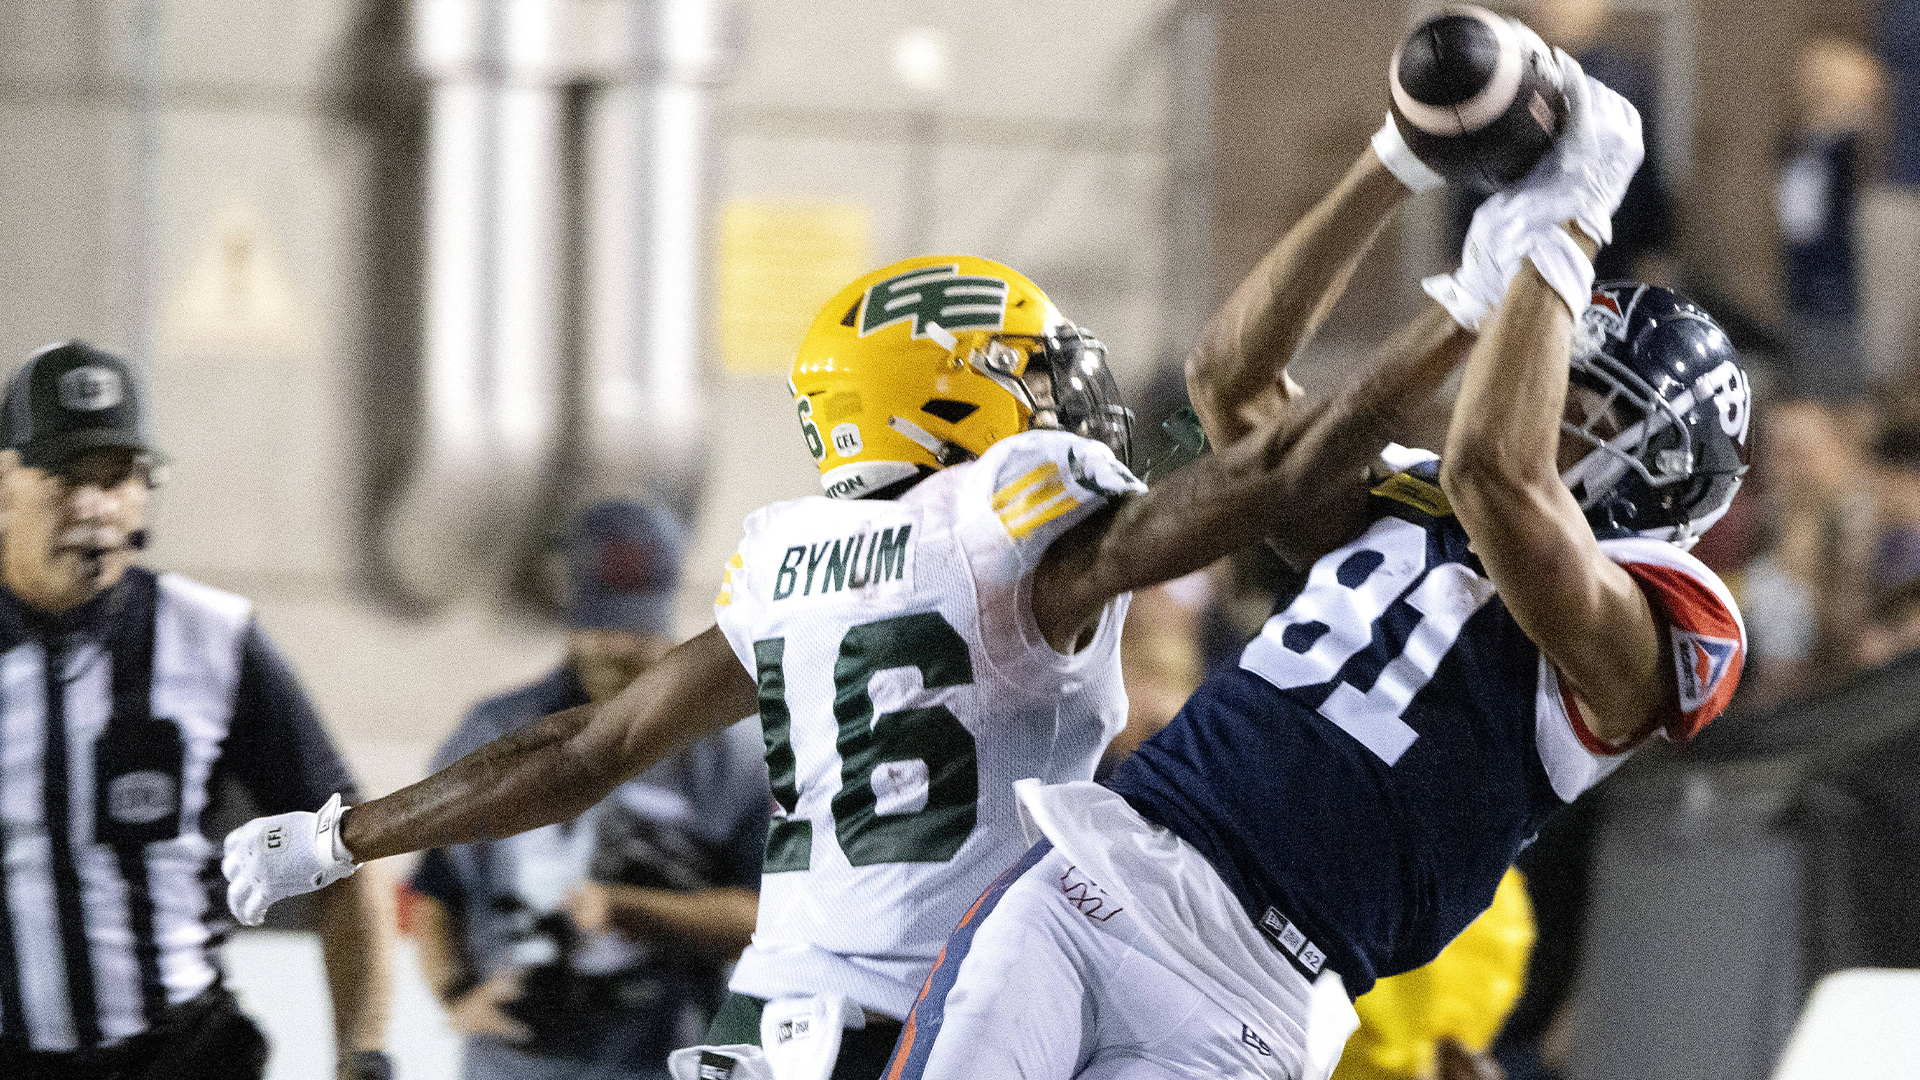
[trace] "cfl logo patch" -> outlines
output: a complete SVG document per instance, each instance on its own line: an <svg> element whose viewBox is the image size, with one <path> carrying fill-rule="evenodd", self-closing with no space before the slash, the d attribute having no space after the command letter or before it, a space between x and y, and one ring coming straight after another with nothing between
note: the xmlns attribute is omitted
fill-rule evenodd
<svg viewBox="0 0 1920 1080"><path fill-rule="evenodd" d="M265 830L263 837L264 847L270 851L277 851L284 847L286 840L286 832L283 826L276 825Z"/></svg>

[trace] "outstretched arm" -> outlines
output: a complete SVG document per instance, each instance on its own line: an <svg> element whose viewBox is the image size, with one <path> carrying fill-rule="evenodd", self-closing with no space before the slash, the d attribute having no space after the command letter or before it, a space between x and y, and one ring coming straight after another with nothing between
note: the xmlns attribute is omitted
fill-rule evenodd
<svg viewBox="0 0 1920 1080"><path fill-rule="evenodd" d="M739 662L717 626L676 647L611 700L558 713L484 747L414 785L351 809L342 820L341 839L355 862L362 862L415 850L506 836L574 818L607 796L619 784L693 742L756 711L756 684Z"/></svg>
<svg viewBox="0 0 1920 1080"><path fill-rule="evenodd" d="M1369 365L1333 397L1267 416L1250 433L1167 477L1145 493L1118 499L1056 540L1041 561L1032 594L1035 619L1048 642L1063 652L1090 631L1105 604L1116 595L1190 573L1243 546L1267 537L1296 565L1305 565L1352 537L1363 518L1367 489L1363 478L1405 412L1431 396L1465 354L1469 338L1443 309L1430 304L1377 353Z"/></svg>
<svg viewBox="0 0 1920 1080"><path fill-rule="evenodd" d="M1285 375L1286 365L1319 326L1343 292L1355 268L1409 190L1370 149L1365 151L1330 192L1293 226L1245 279L1211 320L1188 357L1186 370L1189 397L1210 441L1219 446L1238 440L1298 402L1303 391Z"/></svg>
<svg viewBox="0 0 1920 1080"><path fill-rule="evenodd" d="M1566 302L1527 262L1469 358L1442 460L1441 485L1503 602L1530 639L1541 648L1579 700L1590 732L1616 745L1646 731L1673 690L1671 677L1662 678L1660 633L1648 599L1626 571L1604 555L1575 498L1560 479L1557 456L1566 391L1572 318ZM1578 229L1567 230L1590 258L1598 246Z"/></svg>

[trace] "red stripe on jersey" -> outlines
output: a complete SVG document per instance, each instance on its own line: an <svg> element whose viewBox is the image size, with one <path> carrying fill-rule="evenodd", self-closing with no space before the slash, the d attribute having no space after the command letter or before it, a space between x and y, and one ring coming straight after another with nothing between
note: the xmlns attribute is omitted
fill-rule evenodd
<svg viewBox="0 0 1920 1080"><path fill-rule="evenodd" d="M1661 624L1674 656L1677 712L1662 718L1660 726L1670 738L1679 741L1689 740L1725 709L1737 686L1745 657L1745 639L1737 617L1708 584L1681 569L1646 562L1622 561L1621 565L1642 589Z"/></svg>

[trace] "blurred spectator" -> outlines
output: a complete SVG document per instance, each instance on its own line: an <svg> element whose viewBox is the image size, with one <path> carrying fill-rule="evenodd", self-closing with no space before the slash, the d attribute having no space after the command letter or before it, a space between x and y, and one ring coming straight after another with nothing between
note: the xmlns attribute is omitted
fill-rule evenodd
<svg viewBox="0 0 1920 1080"><path fill-rule="evenodd" d="M1777 191L1777 210L1785 257L1786 302L1789 330L1787 379L1791 393L1841 399L1855 397L1865 388L1856 320L1859 302L1854 217L1859 198L1862 140L1876 113L1882 78L1874 59L1860 46L1834 37L1811 41L1801 49L1796 74L1798 123L1785 142Z"/></svg>
<svg viewBox="0 0 1920 1080"><path fill-rule="evenodd" d="M266 1039L223 987L216 950L231 925L219 900L206 895L220 847L204 833L232 779L269 815L353 796L354 782L285 661L255 622L247 600L133 563L146 538L146 514L155 464L147 439L145 391L127 360L73 341L37 352L8 383L0 412L0 508L5 527L0 573L0 646L8 672L0 702L0 856L0 1075L11 1079L259 1080L268 1060ZM384 1080L390 1073L382 1047L389 991L387 895L375 871L343 880L315 897L331 996L342 1080Z"/></svg>
<svg viewBox="0 0 1920 1080"><path fill-rule="evenodd" d="M1519 872L1509 868L1489 906L1433 960L1419 968L1380 980L1353 1003L1361 1022L1347 1046L1331 1080L1407 1080L1439 1074L1442 1080L1498 1075L1491 1061L1473 1061L1485 1050L1519 996L1534 932L1527 892Z"/></svg>
<svg viewBox="0 0 1920 1080"><path fill-rule="evenodd" d="M1758 442L1756 471L1769 512L1773 542L1747 569L1743 602L1750 639L1750 704L1758 709L1808 691L1858 667L1858 646L1868 604L1868 573L1875 533L1875 506L1864 444L1870 417L1858 409L1842 409L1819 401L1799 400L1773 405L1762 421L1767 438Z"/></svg>
<svg viewBox="0 0 1920 1080"><path fill-rule="evenodd" d="M723 971L752 935L769 795L756 739L737 729L704 740L635 778L580 818L509 838L429 851L415 874L415 924L425 973L466 1041L465 1076L474 1080L664 1078L668 1052L699 1042L724 989ZM668 651L671 608L682 544L680 524L656 504L614 503L595 505L576 518L568 545L570 635L566 661L539 683L480 703L434 759L435 769L549 714L610 698Z"/></svg>
<svg viewBox="0 0 1920 1080"><path fill-rule="evenodd" d="M1888 76L1891 129L1891 143L1888 177L1893 183L1910 186L1920 185L1920 0L1880 0L1878 50Z"/></svg>
<svg viewBox="0 0 1920 1080"><path fill-rule="evenodd" d="M1871 619L1860 644L1859 663L1873 666L1920 648L1920 410L1914 404L1895 400L1875 448L1872 491L1875 502L1876 531L1872 561L1873 598Z"/></svg>
<svg viewBox="0 0 1920 1080"><path fill-rule="evenodd" d="M1632 279L1676 289L1680 271L1673 252L1674 210L1664 180L1656 130L1658 126L1657 83L1647 59L1608 41L1609 23L1614 13L1608 0L1536 0L1523 16L1547 43L1570 52L1586 72L1629 100L1642 116L1646 155L1613 219L1614 239L1595 259L1596 279Z"/></svg>

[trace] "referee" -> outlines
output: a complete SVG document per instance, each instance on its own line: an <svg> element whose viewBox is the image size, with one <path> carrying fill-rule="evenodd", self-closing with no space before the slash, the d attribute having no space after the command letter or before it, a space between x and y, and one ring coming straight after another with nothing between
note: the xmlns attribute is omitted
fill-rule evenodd
<svg viewBox="0 0 1920 1080"><path fill-rule="evenodd" d="M231 925L217 891L219 849L202 834L227 777L239 781L268 813L309 807L353 788L347 771L286 664L254 622L249 601L171 574L156 574L133 564L143 545L153 462L136 374L123 358L71 341L40 350L11 378L0 401L0 1076L12 1080L258 1080L266 1067L266 1041L222 986L217 947ZM318 918L332 992L341 1078L385 1078L382 1044L389 982L383 897L364 876L318 896Z"/></svg>

